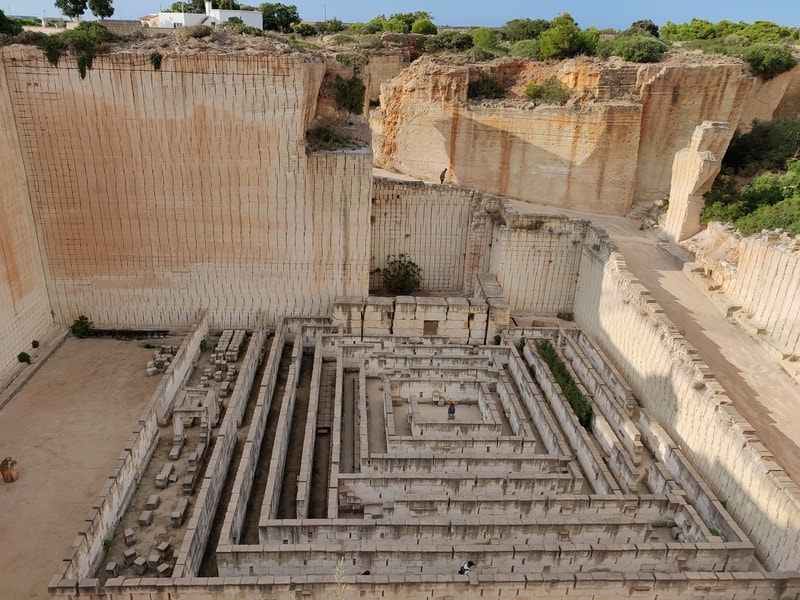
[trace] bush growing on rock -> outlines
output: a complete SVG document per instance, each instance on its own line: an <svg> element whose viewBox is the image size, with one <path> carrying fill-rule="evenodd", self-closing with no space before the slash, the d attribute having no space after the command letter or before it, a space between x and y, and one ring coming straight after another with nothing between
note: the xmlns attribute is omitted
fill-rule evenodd
<svg viewBox="0 0 800 600"><path fill-rule="evenodd" d="M765 78L769 78L792 69L797 63L790 49L783 46L763 44L757 44L746 48L742 53L742 57L750 66L754 73Z"/></svg>
<svg viewBox="0 0 800 600"><path fill-rule="evenodd" d="M534 59L541 59L539 44L538 40L529 39L515 42L510 46L510 55L520 57Z"/></svg>
<svg viewBox="0 0 800 600"><path fill-rule="evenodd" d="M525 95L536 103L549 104L562 104L566 103L572 92L556 78L550 78L539 84L532 82L526 85Z"/></svg>
<svg viewBox="0 0 800 600"><path fill-rule="evenodd" d="M391 291L398 294L412 294L420 288L422 281L422 273L421 268L408 256L402 253L397 256L391 255L387 257L386 265L381 271L385 286Z"/></svg>
<svg viewBox="0 0 800 600"><path fill-rule="evenodd" d="M467 95L469 99L488 98L502 98L505 94L505 89L495 79L486 77L488 78L482 78L469 83Z"/></svg>

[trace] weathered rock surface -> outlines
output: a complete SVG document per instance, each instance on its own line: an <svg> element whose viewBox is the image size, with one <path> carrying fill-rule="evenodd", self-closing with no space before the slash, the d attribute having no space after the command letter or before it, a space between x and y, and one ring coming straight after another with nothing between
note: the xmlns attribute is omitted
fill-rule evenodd
<svg viewBox="0 0 800 600"><path fill-rule="evenodd" d="M376 165L434 182L446 166L447 182L470 186L483 191L535 202L604 213L625 213L634 202L659 200L668 194L674 154L689 145L695 127L708 120L738 124L755 80L740 60L683 54L668 57L664 63L637 65L614 60L575 59L553 65L519 60L503 60L479 66L423 57L382 88L381 107L370 117ZM524 97L526 83L541 82L554 76L574 92L566 106L535 106ZM467 98L468 83L484 77L493 77L507 89L507 97L499 101L474 101Z"/></svg>

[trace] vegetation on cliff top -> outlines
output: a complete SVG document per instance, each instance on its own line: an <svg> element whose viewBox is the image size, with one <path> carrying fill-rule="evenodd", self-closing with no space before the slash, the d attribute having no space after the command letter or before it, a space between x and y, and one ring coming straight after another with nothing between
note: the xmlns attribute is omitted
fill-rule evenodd
<svg viewBox="0 0 800 600"><path fill-rule="evenodd" d="M80 23L76 28L64 31L58 34L40 37L39 45L50 63L56 66L64 52L71 51L76 55L78 67L81 78L85 78L87 70L91 68L93 58L101 47L114 39L114 35L97 21Z"/></svg>
<svg viewBox="0 0 800 600"><path fill-rule="evenodd" d="M735 135L722 162L722 171L705 197L706 204L701 216L702 223L713 221L730 222L744 235L758 233L762 230L783 229L794 235L800 235L800 158L800 121L783 121L777 120L767 123L755 122L750 133Z"/></svg>

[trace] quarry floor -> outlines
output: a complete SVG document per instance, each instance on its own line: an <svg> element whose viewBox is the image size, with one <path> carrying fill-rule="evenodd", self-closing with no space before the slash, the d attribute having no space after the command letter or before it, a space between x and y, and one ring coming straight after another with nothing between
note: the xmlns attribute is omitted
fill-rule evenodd
<svg viewBox="0 0 800 600"><path fill-rule="evenodd" d="M154 352L138 341L68 339L0 412L0 457L11 456L19 462L19 480L12 484L0 483L0 598L48 598L47 587L57 565L77 533L160 378L145 376L145 365ZM741 413L752 423L762 441L796 483L800 484L800 412L796 408L800 394L797 385L752 338L722 317L713 304L682 274L682 262L691 258L683 250L660 241L653 231L639 229L639 222L622 217L592 216L592 221L606 229L625 256L629 266L710 367ZM566 211L520 204L516 210L570 214Z"/></svg>

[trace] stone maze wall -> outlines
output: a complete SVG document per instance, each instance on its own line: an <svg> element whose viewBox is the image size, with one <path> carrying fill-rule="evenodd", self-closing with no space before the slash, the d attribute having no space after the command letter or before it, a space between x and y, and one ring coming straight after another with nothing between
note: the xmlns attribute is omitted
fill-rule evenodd
<svg viewBox="0 0 800 600"><path fill-rule="evenodd" d="M780 549L751 537L728 510L735 501L722 502L657 420L603 349L577 326L505 328L500 345L469 345L446 338L348 332L326 320L281 319L274 331L262 315L237 368L233 394L224 399L223 418L198 464L196 492L183 485L186 461L199 460L190 441L183 458L165 457L179 413L174 409L171 423L159 426L153 415L149 421L157 448L134 459L127 480L143 482L112 500L107 489L97 502L117 512L93 538L85 531L65 569L50 582L52 597L75 598L89 593L124 599L132 592L158 598L190 598L201 589L209 598L244 597L257 591L265 598L278 598L290 592L321 598L345 582L350 592L363 596L444 598L455 593L476 599L488 589L498 594L546 593L556 597L585 593L733 598L742 595L793 597L800 592L800 579L763 570L758 565L774 560ZM534 348L536 339L549 339L584 394L593 399L594 413L591 429L581 428L562 391ZM168 464L181 474L154 498L146 484ZM190 387L207 367L203 354L185 381ZM469 575L457 575L458 565L469 559L478 564ZM189 356L199 337L191 335L177 355ZM260 380L243 377L263 361ZM203 571L209 553L215 557L216 571ZM447 418L449 401L456 401L455 418ZM256 481L266 481L256 505ZM236 443L244 445L238 462L233 460ZM187 437L204 431L188 424ZM230 487L230 499L221 504L224 487ZM329 457L320 463L320 449Z"/></svg>
<svg viewBox="0 0 800 600"><path fill-rule="evenodd" d="M679 483L678 473L697 470L706 482L693 491L707 505L724 501L727 508L756 546L757 556L768 569L799 570L800 562L796 549L800 543L800 490L776 464L751 427L733 407L711 372L626 267L623 259L601 231L591 228L584 245L575 305L575 321L581 329L605 354L623 380L628 382L637 402L652 415L660 426L652 431L662 430L676 441L669 441L659 434L651 441L661 449L662 460L671 466Z"/></svg>

